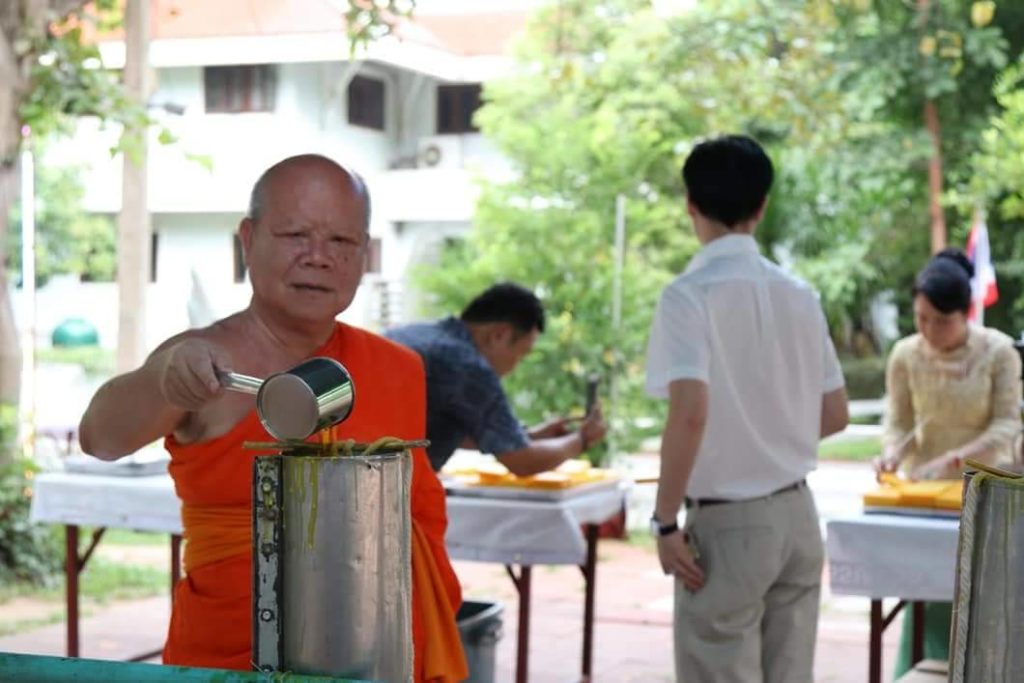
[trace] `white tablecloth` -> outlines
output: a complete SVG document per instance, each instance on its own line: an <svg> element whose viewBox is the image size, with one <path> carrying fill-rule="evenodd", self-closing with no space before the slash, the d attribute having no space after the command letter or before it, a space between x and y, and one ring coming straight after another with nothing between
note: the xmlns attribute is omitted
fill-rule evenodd
<svg viewBox="0 0 1024 683"><path fill-rule="evenodd" d="M621 487L589 493L555 502L524 501L478 497L449 496L448 501L449 526L446 541L452 559L513 564L581 564L585 558L585 542L580 529L581 524L603 522L616 514L624 503L625 489ZM54 472L39 475L35 482L30 519L36 522L97 526L181 534L180 504L168 475L130 477Z"/></svg>
<svg viewBox="0 0 1024 683"><path fill-rule="evenodd" d="M449 523L446 544L453 559L523 565L558 564L581 564L585 561L586 545L580 528L583 524L604 522L620 512L625 500L626 490L623 485L555 501L533 501L451 495L447 498Z"/></svg>
<svg viewBox="0 0 1024 683"><path fill-rule="evenodd" d="M949 601L953 599L959 527L959 520L884 514L860 514L831 520L827 524L827 546L831 591L836 594L853 595L875 598L895 597L908 600L929 601Z"/></svg>
<svg viewBox="0 0 1024 683"><path fill-rule="evenodd" d="M31 511L31 521L40 522L118 528L181 534L180 502L175 493L172 480L168 475L136 476L117 476L53 472L38 475L34 484Z"/></svg>

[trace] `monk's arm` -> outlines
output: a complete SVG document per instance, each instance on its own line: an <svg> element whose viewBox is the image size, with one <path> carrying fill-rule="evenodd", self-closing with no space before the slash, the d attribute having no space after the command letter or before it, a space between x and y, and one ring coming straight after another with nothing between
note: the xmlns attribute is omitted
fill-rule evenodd
<svg viewBox="0 0 1024 683"><path fill-rule="evenodd" d="M129 454L174 431L187 417L186 411L174 406L165 399L161 387L162 376L168 348L157 349L139 369L111 379L98 390L82 417L79 428L79 439L83 451L103 460L114 460Z"/></svg>

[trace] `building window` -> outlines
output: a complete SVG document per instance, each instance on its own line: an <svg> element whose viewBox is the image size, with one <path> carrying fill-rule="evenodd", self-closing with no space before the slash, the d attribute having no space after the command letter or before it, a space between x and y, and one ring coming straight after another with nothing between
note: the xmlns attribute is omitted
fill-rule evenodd
<svg viewBox="0 0 1024 683"><path fill-rule="evenodd" d="M236 283L241 283L245 281L247 271L244 256L244 252L241 238L238 233L233 233L233 281Z"/></svg>
<svg viewBox="0 0 1024 683"><path fill-rule="evenodd" d="M481 86L477 84L464 84L460 85L449 85L439 86L437 92L437 133L442 134L449 134L475 132L479 129L473 124L473 116L481 105Z"/></svg>
<svg viewBox="0 0 1024 683"><path fill-rule="evenodd" d="M382 266L382 242L380 238L370 238L367 251L366 272L380 274Z"/></svg>
<svg viewBox="0 0 1024 683"><path fill-rule="evenodd" d="M383 80L361 76L354 76L349 84L347 94L348 122L352 125L360 126L385 131L385 84Z"/></svg>
<svg viewBox="0 0 1024 683"><path fill-rule="evenodd" d="M151 242L149 271L150 273L149 281L154 284L157 280L157 268L158 260L159 238L159 233L155 232L151 232Z"/></svg>
<svg viewBox="0 0 1024 683"><path fill-rule="evenodd" d="M241 65L204 67L204 80L205 108L207 112L216 113L267 112L274 110L276 88L276 70L274 65L265 64L261 65Z"/></svg>

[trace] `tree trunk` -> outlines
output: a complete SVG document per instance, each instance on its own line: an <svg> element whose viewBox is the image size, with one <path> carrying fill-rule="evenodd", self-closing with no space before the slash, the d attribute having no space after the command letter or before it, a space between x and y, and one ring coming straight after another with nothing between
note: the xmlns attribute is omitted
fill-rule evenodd
<svg viewBox="0 0 1024 683"><path fill-rule="evenodd" d="M145 322L146 318L146 294L150 278L151 229L147 201L147 130L130 131L139 136L138 155L124 153L122 203L119 220L118 266L119 322L117 366L118 372L127 372L136 368L144 361L146 350ZM130 98L145 103L148 97L148 0L128 0L125 7L125 26L126 58L124 72L124 86Z"/></svg>
<svg viewBox="0 0 1024 683"><path fill-rule="evenodd" d="M17 111L22 81L20 67L9 40L9 29L18 16L8 5L0 15L0 406L7 404L16 407L19 399L22 368L18 334L9 289L7 269L7 255L10 242L10 210L17 193L18 183L17 164L20 132L18 125ZM8 462L13 455L14 443L0 443L0 464ZM16 430L17 425L4 425L5 430Z"/></svg>
<svg viewBox="0 0 1024 683"><path fill-rule="evenodd" d="M933 254L947 247L947 232L941 200L943 188L941 140L940 120L934 100L926 100L924 107L924 121L930 136L933 150L928 165L928 176L931 250Z"/></svg>
<svg viewBox="0 0 1024 683"><path fill-rule="evenodd" d="M942 168L941 133L939 116L934 100L926 98L923 110L924 123L931 139L932 153L928 165L928 198L929 202L931 250L933 254L945 248L947 243L947 233L941 201L943 183ZM931 0L917 0L917 8L921 28L926 26L931 7Z"/></svg>
<svg viewBox="0 0 1024 683"><path fill-rule="evenodd" d="M26 68L32 56L20 58L13 49L13 40L27 30L44 30L54 11L61 15L82 4L83 0L0 0L0 403L17 406L20 395L22 366L18 332L14 319L7 271L8 249L10 242L10 211L18 192L18 158L21 134L18 110L26 89ZM0 444L0 464L11 457L11 451Z"/></svg>
<svg viewBox="0 0 1024 683"><path fill-rule="evenodd" d="M8 404L17 405L19 397L21 373L21 358L18 335L10 296L5 259L0 259L0 404ZM0 244L9 245L9 212L17 185L17 165L0 162Z"/></svg>

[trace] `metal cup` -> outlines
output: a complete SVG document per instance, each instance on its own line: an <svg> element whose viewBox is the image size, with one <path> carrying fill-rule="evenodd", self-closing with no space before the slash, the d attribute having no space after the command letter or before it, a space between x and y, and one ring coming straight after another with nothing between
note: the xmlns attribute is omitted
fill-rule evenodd
<svg viewBox="0 0 1024 683"><path fill-rule="evenodd" d="M344 421L351 413L354 403L354 384L348 370L340 363L328 357L316 357L305 361L289 370L274 374L264 380L236 373L218 372L218 379L226 389L256 396L257 412L266 431L278 440L304 440L316 432Z"/></svg>

